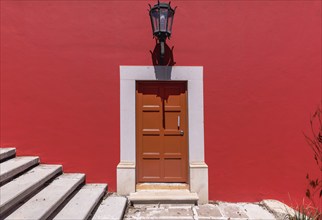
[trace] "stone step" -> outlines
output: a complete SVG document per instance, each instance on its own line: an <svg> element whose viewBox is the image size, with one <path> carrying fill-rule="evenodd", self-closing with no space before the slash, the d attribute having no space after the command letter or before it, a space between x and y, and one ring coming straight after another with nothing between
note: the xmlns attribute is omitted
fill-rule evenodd
<svg viewBox="0 0 322 220"><path fill-rule="evenodd" d="M285 204L277 200L264 200L259 203L277 217L277 219L288 219L287 216L290 215L294 216L295 215L299 213L293 209Z"/></svg>
<svg viewBox="0 0 322 220"><path fill-rule="evenodd" d="M133 193L132 192L128 198L129 200L132 204L159 204L157 203L164 204L197 204L198 202L199 197L198 197L197 193L192 193L188 190L144 190Z"/></svg>
<svg viewBox="0 0 322 220"><path fill-rule="evenodd" d="M62 165L39 165L22 175L14 179L8 183L0 187L0 215L3 215L7 211L12 208L20 202L24 200L25 198L33 193L38 189L46 182L48 181L56 175L62 172Z"/></svg>
<svg viewBox="0 0 322 220"><path fill-rule="evenodd" d="M197 207L192 204L188 204L190 205L184 204L146 204L142 205L137 205L134 207L130 206L127 210L126 214L124 216L124 220L131 220L135 219L146 220L156 219L171 220L194 220L198 219L201 220L196 214L195 207ZM208 220L212 219L221 220L225 220L221 218L205 218Z"/></svg>
<svg viewBox="0 0 322 220"><path fill-rule="evenodd" d="M85 174L63 174L58 177L45 188L29 200L10 215L4 219L11 220L34 220L47 219L75 189L83 183L85 179Z"/></svg>
<svg viewBox="0 0 322 220"><path fill-rule="evenodd" d="M39 157L17 157L6 161L0 164L0 184L4 183L4 182L9 180L15 176L21 173L31 167L38 164L39 162Z"/></svg>
<svg viewBox="0 0 322 220"><path fill-rule="evenodd" d="M16 153L16 149L14 148L0 148L0 161L7 159L7 158L14 157Z"/></svg>
<svg viewBox="0 0 322 220"><path fill-rule="evenodd" d="M88 219L91 213L97 205L104 195L107 189L107 184L90 184L83 186L64 207L54 218L54 220L64 220L69 219L74 220L72 219L83 220Z"/></svg>
<svg viewBox="0 0 322 220"><path fill-rule="evenodd" d="M104 199L99 206L97 210L92 218L92 220L119 220L123 219L124 212L126 208L127 204L127 200L125 197L117 196L111 196L104 198Z"/></svg>

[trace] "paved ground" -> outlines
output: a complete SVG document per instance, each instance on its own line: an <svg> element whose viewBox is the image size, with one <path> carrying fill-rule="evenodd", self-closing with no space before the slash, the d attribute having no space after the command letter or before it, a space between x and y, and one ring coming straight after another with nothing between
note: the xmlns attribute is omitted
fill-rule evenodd
<svg viewBox="0 0 322 220"><path fill-rule="evenodd" d="M137 220L158 219L162 220L165 219L169 220L176 219L176 220L180 219L185 220L185 219L198 220L210 219L225 220L238 220L236 219L242 220L246 219L253 220L267 220L284 219L275 210L271 210L269 205L268 207L264 202L258 203L235 203L217 202L219 203L194 206L195 205L175 204L170 205L168 204L140 205L129 206L126 211L124 218L126 220ZM284 206L284 204L274 200L268 200L268 204L270 202L275 205L278 204L279 208Z"/></svg>

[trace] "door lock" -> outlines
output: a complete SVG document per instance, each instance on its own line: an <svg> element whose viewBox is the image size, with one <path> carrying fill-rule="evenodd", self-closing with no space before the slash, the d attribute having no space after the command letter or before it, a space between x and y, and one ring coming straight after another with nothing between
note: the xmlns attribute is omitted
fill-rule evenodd
<svg viewBox="0 0 322 220"><path fill-rule="evenodd" d="M183 136L184 135L184 131L182 130L180 130L180 135Z"/></svg>

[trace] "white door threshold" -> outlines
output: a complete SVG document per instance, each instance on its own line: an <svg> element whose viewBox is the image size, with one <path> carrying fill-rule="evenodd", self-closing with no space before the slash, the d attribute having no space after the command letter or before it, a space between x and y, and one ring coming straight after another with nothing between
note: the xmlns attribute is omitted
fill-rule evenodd
<svg viewBox="0 0 322 220"><path fill-rule="evenodd" d="M129 200L132 204L197 204L199 199L197 193L192 193L188 190L187 189L183 189L181 190L141 190L137 192L133 193L132 192L128 198Z"/></svg>
<svg viewBox="0 0 322 220"><path fill-rule="evenodd" d="M137 183L136 186L136 191L149 190L189 190L189 184L183 183Z"/></svg>

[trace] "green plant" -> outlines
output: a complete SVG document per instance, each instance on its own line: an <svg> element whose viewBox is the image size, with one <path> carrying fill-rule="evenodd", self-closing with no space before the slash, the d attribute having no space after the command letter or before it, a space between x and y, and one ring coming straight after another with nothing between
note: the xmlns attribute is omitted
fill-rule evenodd
<svg viewBox="0 0 322 220"><path fill-rule="evenodd" d="M312 150L314 154L314 159L319 169L320 173L322 173L322 106L319 106L315 112L311 117L310 119L311 135L307 135L304 133L305 138L308 144ZM306 192L306 197L311 201L315 208L316 207L317 207L315 203L315 197L318 197L320 202L321 201L322 195L322 180L319 178L313 178L308 175L310 174L307 174L306 178L308 182L308 186Z"/></svg>
<svg viewBox="0 0 322 220"><path fill-rule="evenodd" d="M284 219L287 220L321 220L322 216L318 209L313 208L313 207L301 205L301 206L298 207L296 213L292 215L293 214L287 214Z"/></svg>
<svg viewBox="0 0 322 220"><path fill-rule="evenodd" d="M313 206L307 204L303 201L302 205L298 205L295 212L290 213L288 210L288 214L283 218L286 220L322 220L321 207L315 203L315 198L318 197L319 204L321 203L322 193L322 182L321 175L317 178L311 177L307 172L306 178L308 182L308 186L305 193L306 196L310 201ZM310 118L310 126L311 130L310 135L304 134L306 140L308 144L312 150L314 155L314 159L319 169L320 173L322 173L322 106L321 104Z"/></svg>

